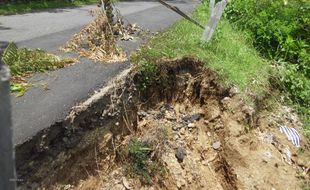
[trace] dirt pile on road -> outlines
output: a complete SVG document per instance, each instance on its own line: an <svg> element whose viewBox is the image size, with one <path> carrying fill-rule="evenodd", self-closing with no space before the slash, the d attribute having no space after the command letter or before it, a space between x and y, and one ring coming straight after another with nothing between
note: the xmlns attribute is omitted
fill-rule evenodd
<svg viewBox="0 0 310 190"><path fill-rule="evenodd" d="M66 158L60 168L46 179L41 180L37 187L48 189L218 189L230 190L235 189L300 189L309 179L309 143L303 136L301 148L297 149L278 129L278 123L283 122L292 127L299 129L300 122L288 120L294 113L290 111L285 113L280 109L273 113L266 108L263 100L256 105L252 107L244 103L236 88L228 88L221 85L218 76L210 70L203 68L203 63L194 59L187 58L162 63L157 65L156 81L143 90L139 89L140 84L146 81L143 73L131 72L119 87L116 83L114 89L106 99L105 105L101 104L94 113L88 112L78 127L82 128L88 127L93 129L75 148L82 144L89 144L79 151L64 152L53 161L61 158ZM103 125L100 121L106 120L110 120L109 124ZM86 110L80 106L78 110Z"/></svg>

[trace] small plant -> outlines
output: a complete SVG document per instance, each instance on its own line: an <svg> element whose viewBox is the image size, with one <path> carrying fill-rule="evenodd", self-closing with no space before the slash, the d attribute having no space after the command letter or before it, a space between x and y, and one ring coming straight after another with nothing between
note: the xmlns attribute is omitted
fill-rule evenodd
<svg viewBox="0 0 310 190"><path fill-rule="evenodd" d="M127 149L128 149L127 156L126 156L129 162L127 166L126 167L126 173L131 177L139 177L141 183L148 185L152 183L154 179L161 180L165 174L165 172L164 168L160 162L152 157L155 153L152 147L150 144L137 139L134 139L129 142Z"/></svg>
<svg viewBox="0 0 310 190"><path fill-rule="evenodd" d="M151 178L149 168L149 160L152 150L148 144L142 142L137 139L132 139L134 140L131 140L128 146L128 157L131 164L127 169L129 174L131 175L135 175L140 176L141 181L148 184L151 182Z"/></svg>
<svg viewBox="0 0 310 190"><path fill-rule="evenodd" d="M138 72L141 77L140 86L139 86L141 90L145 90L153 84L156 80L158 72L158 69L156 65L147 61L144 59L142 59L142 60L138 62Z"/></svg>

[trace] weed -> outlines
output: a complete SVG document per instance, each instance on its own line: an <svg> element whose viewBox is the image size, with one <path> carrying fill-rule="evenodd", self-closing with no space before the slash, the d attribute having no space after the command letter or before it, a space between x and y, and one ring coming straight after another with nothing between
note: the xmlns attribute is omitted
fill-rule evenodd
<svg viewBox="0 0 310 190"><path fill-rule="evenodd" d="M143 59L139 61L137 65L138 65L139 71L138 70L138 75L140 75L142 79L140 83L139 84L139 89L144 90L145 90L149 87L153 85L156 80L158 74L158 70L157 66L153 63L146 61L148 60Z"/></svg>
<svg viewBox="0 0 310 190"><path fill-rule="evenodd" d="M10 89L12 93L16 93L16 97L20 97L23 96L28 89L28 88L32 86L32 84L22 83L11 83L10 88Z"/></svg>
<svg viewBox="0 0 310 190"><path fill-rule="evenodd" d="M9 66L11 73L12 77L11 86L11 91L17 93L17 96L21 96L28 90L26 89L33 85L28 84L24 78L31 75L31 73L40 72L44 72L49 70L53 70L64 67L67 64L75 61L72 59L67 59L61 58L52 54L47 53L40 49L36 49L18 48L14 43L10 43L4 51L3 56L2 54L2 59L5 64Z"/></svg>
<svg viewBox="0 0 310 190"><path fill-rule="evenodd" d="M128 148L128 152L129 152L128 156L131 163L131 164L128 169L130 174L133 174L139 176L141 181L144 183L149 184L151 181L150 165L149 158L150 160L150 155L152 151L151 147L147 144L140 141L136 139L134 139L129 143Z"/></svg>
<svg viewBox="0 0 310 190"><path fill-rule="evenodd" d="M165 168L159 160L158 150L154 150L155 145L151 142L146 142L133 138L129 143L127 147L122 151L123 159L129 164L126 164L125 169L126 172L129 177L138 177L143 184L148 185L152 184L155 181L159 182L163 179L166 174ZM162 137L166 134L162 131L158 131ZM159 145L155 147L159 148Z"/></svg>

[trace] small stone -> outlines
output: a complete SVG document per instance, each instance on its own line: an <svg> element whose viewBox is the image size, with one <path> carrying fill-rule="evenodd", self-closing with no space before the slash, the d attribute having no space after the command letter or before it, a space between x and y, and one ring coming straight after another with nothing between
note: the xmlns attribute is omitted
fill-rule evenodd
<svg viewBox="0 0 310 190"><path fill-rule="evenodd" d="M221 143L222 142L218 141L214 143L213 143L212 147L214 147L212 148L216 150L220 149L221 145Z"/></svg>
<svg viewBox="0 0 310 190"><path fill-rule="evenodd" d="M61 140L63 140L63 142L67 143L69 140L67 137L65 137Z"/></svg>
<svg viewBox="0 0 310 190"><path fill-rule="evenodd" d="M189 123L191 124L188 124L188 128L195 128L197 126L193 123Z"/></svg>
<svg viewBox="0 0 310 190"><path fill-rule="evenodd" d="M179 139L179 135L175 135L174 138L174 140L178 140Z"/></svg>
<svg viewBox="0 0 310 190"><path fill-rule="evenodd" d="M237 94L239 93L239 91L236 87L232 87L229 91L229 96L232 97Z"/></svg>
<svg viewBox="0 0 310 190"><path fill-rule="evenodd" d="M166 119L169 120L176 120L175 115L174 117L173 113L166 111L165 116Z"/></svg>
<svg viewBox="0 0 310 190"><path fill-rule="evenodd" d="M124 176L122 179L123 184L126 189L126 190L130 190L131 188L126 178Z"/></svg>
<svg viewBox="0 0 310 190"><path fill-rule="evenodd" d="M69 190L71 187L71 185L69 184L65 186L64 189L65 190Z"/></svg>
<svg viewBox="0 0 310 190"><path fill-rule="evenodd" d="M183 147L179 147L177 150L175 155L179 162L183 162L184 159L186 155L186 151Z"/></svg>
<svg viewBox="0 0 310 190"><path fill-rule="evenodd" d="M183 135L185 134L185 128L181 128L180 130L180 134Z"/></svg>
<svg viewBox="0 0 310 190"><path fill-rule="evenodd" d="M118 126L119 126L119 122L116 122L115 125Z"/></svg>
<svg viewBox="0 0 310 190"><path fill-rule="evenodd" d="M182 118L184 121L189 122L193 122L198 120L204 115L201 113L195 113L197 114L189 115L188 115Z"/></svg>
<svg viewBox="0 0 310 190"><path fill-rule="evenodd" d="M211 137L211 133L209 132L207 132L207 134L210 138Z"/></svg>
<svg viewBox="0 0 310 190"><path fill-rule="evenodd" d="M138 116L145 117L147 116L147 113L144 111L142 110L137 112Z"/></svg>

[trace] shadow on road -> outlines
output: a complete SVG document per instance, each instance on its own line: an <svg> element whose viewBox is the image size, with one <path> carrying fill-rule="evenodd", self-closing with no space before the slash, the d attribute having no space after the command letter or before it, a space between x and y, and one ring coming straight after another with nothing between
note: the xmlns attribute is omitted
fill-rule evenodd
<svg viewBox="0 0 310 190"><path fill-rule="evenodd" d="M12 28L8 27L3 26L0 22L0 30L10 30Z"/></svg>
<svg viewBox="0 0 310 190"><path fill-rule="evenodd" d="M0 54L1 56L3 52L7 46L9 42L5 41L0 41Z"/></svg>

